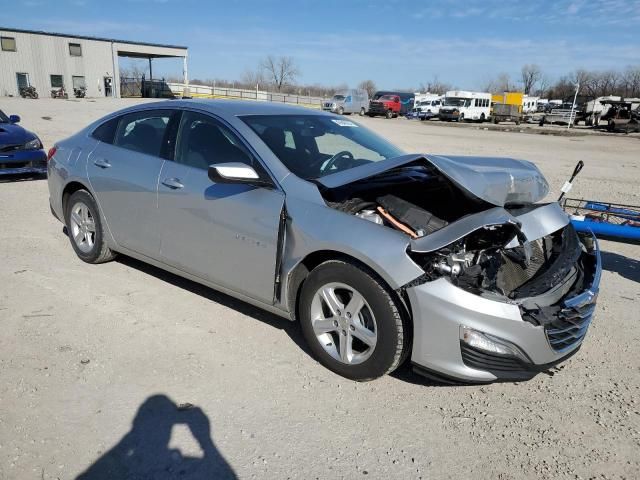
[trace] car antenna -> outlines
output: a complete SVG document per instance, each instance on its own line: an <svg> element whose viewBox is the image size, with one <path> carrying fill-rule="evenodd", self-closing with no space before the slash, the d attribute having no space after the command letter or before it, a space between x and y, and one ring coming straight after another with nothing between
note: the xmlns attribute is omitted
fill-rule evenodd
<svg viewBox="0 0 640 480"><path fill-rule="evenodd" d="M581 159L576 165L572 174L569 180L565 182L561 189L561 193L557 201L560 202L566 193L570 191L572 187L572 183L575 178L580 172L584 165L584 163Z"/></svg>

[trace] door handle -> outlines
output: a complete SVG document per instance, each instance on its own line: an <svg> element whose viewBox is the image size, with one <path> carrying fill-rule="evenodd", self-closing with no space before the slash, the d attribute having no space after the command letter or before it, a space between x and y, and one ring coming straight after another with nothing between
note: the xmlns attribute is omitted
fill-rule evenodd
<svg viewBox="0 0 640 480"><path fill-rule="evenodd" d="M180 182L180 180L176 178L166 178L168 179L164 179L161 183L167 187L175 190L176 189L181 189L185 186Z"/></svg>
<svg viewBox="0 0 640 480"><path fill-rule="evenodd" d="M100 158L96 158L93 163L97 166L101 168L107 168L111 167L111 165L106 159Z"/></svg>

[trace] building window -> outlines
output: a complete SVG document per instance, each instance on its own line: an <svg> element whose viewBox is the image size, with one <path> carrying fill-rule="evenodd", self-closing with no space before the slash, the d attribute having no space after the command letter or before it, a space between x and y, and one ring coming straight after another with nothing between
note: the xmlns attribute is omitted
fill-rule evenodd
<svg viewBox="0 0 640 480"><path fill-rule="evenodd" d="M51 87L54 88L62 88L63 86L63 76L61 75L50 75L50 79Z"/></svg>
<svg viewBox="0 0 640 480"><path fill-rule="evenodd" d="M82 56L82 52L81 45L78 43L69 43L69 52L71 56Z"/></svg>
<svg viewBox="0 0 640 480"><path fill-rule="evenodd" d="M0 37L0 42L2 51L8 51L15 52L16 50L16 42L14 37Z"/></svg>
<svg viewBox="0 0 640 480"><path fill-rule="evenodd" d="M82 88L86 88L85 76L72 76L72 80L73 88L76 89Z"/></svg>

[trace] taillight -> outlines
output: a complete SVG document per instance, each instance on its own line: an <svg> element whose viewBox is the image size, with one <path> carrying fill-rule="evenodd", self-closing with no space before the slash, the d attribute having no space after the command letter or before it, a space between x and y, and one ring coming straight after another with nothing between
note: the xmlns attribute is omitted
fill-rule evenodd
<svg viewBox="0 0 640 480"><path fill-rule="evenodd" d="M49 149L47 156L47 161L49 161L55 154L57 150L57 146L53 146L53 147Z"/></svg>

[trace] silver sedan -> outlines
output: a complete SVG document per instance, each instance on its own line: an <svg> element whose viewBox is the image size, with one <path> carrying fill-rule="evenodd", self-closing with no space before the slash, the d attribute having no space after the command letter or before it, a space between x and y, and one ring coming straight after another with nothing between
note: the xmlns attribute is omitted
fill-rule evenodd
<svg viewBox="0 0 640 480"><path fill-rule="evenodd" d="M90 263L108 262L119 253L136 258L221 291L299 323L315 357L332 371L355 380L370 380L391 372L409 358L417 372L440 379L473 382L527 379L572 355L581 345L593 315L601 271L597 242L591 236L578 236L558 203L541 203L549 186L535 165L523 160L407 154L357 123L333 114L279 104L255 102L180 100L138 106L113 113L59 143L49 152L48 175L51 210L66 226L71 245L80 259Z"/></svg>

